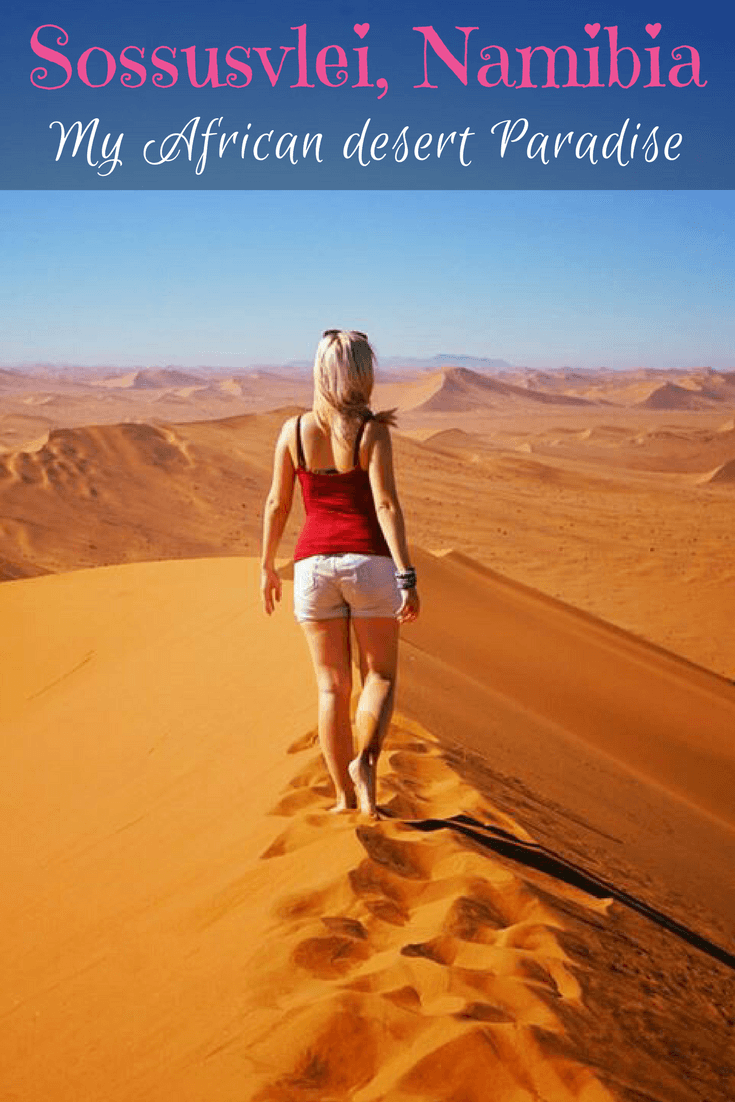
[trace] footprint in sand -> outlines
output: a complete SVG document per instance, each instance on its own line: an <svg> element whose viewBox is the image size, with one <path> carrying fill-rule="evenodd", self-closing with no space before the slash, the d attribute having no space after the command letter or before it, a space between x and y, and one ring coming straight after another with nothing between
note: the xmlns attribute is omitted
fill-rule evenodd
<svg viewBox="0 0 735 1102"><path fill-rule="evenodd" d="M317 729L312 729L292 742L287 749L287 754L295 754L311 748L318 744L318 733Z"/></svg>
<svg viewBox="0 0 735 1102"><path fill-rule="evenodd" d="M378 781L383 819L368 824L358 814L333 818L324 813L331 794L319 755L313 755L297 770L273 813L291 820L262 856L277 861L308 845L324 846L323 875L312 888L275 899L272 941L263 946L267 989L277 992L272 1016L249 1056L258 1072L253 1102L309 1102L351 1098L352 1102L445 1102L462 1096L463 1102L486 1102L490 1083L494 1102L526 1102L548 1096L558 1102L612 1102L609 1094L589 1069L564 1050L560 1003L581 1014L579 983L559 940L564 925L548 892L539 892L511 867L449 830L417 834L409 820L440 819L463 814L527 840L529 836L509 817L491 806L447 765L435 740L410 721L398 720L390 730ZM298 755L314 749L314 731L293 743L290 752Z"/></svg>

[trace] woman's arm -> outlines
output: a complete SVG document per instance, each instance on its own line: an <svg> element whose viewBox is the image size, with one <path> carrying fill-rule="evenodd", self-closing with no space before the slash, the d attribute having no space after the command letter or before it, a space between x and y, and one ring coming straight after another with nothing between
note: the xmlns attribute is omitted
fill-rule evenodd
<svg viewBox="0 0 735 1102"><path fill-rule="evenodd" d="M370 449L368 467L370 482L379 523L397 570L402 573L408 571L411 567L403 514L398 498L393 465L391 437L388 426L379 422L371 422L365 435L371 434L367 442ZM405 622L415 619L419 611L418 591L414 588L402 591L402 605L397 614L398 621Z"/></svg>
<svg viewBox="0 0 735 1102"><path fill-rule="evenodd" d="M292 507L295 469L289 445L290 438L293 433L294 420L290 419L282 428L275 450L272 484L264 507L263 535L261 563L261 591L265 612L270 615L274 609L274 601L281 601L281 580L275 569L275 556Z"/></svg>
<svg viewBox="0 0 735 1102"><path fill-rule="evenodd" d="M405 524L396 488L392 454L392 445L388 426L379 422L370 422L368 430L372 439L368 439L369 453L368 470L373 497L380 526L398 571L405 571L411 566L405 531Z"/></svg>

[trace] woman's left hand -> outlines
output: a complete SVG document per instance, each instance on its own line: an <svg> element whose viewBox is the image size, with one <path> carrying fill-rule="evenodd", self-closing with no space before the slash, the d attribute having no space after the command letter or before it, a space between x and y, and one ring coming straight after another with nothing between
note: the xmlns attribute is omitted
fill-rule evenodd
<svg viewBox="0 0 735 1102"><path fill-rule="evenodd" d="M269 616L274 610L275 606L274 601L280 602L282 590L282 583L279 575L275 568L265 566L261 568L261 593L264 610Z"/></svg>

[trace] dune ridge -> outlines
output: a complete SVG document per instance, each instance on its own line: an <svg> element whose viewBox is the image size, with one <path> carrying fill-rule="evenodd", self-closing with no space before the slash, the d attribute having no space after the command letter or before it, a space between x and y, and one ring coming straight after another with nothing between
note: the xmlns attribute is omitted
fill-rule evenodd
<svg viewBox="0 0 735 1102"><path fill-rule="evenodd" d="M683 409L705 409L724 400L724 396L711 388L707 388L688 380L681 384L666 382L652 390L646 398L638 404L643 408L664 409L670 410Z"/></svg>
<svg viewBox="0 0 735 1102"><path fill-rule="evenodd" d="M548 995L581 1009L580 986L555 935L560 920L515 873L463 848L456 840L436 837L427 844L399 821L347 828L332 837L332 849L350 850L346 869L340 859L317 891L289 892L274 904L279 921L259 958L268 962L255 977L255 1010L265 1021L249 1052L254 1070L268 1066L254 1099L297 1098L348 1090L356 1102L392 1098L399 1100L461 1094L471 1100L484 1098L488 1076L499 1099L543 1092L558 1099L611 1097L593 1073L548 1041L559 1038L561 1028ZM461 807L514 828L508 817L491 813L442 761L434 741L416 724L399 717L391 729L389 768L382 778L386 811L409 818L421 811ZM312 758L294 777L275 811L293 821L262 856L273 862L318 844L323 834L323 818L307 810L321 798L326 777L321 760ZM568 892L595 913L604 914L607 904ZM284 1070L274 1078L272 1069L283 1067L283 1052L289 1053ZM444 1069L455 1063L450 1086Z"/></svg>
<svg viewBox="0 0 735 1102"><path fill-rule="evenodd" d="M28 575L124 561L232 553L234 549L255 551L260 537L262 503L270 459L262 437L269 441L286 410L274 416L249 414L186 425L141 422L56 429L24 448L0 454L0 548L11 565L0 577L16 576L18 568ZM256 427L255 440L251 439L251 426Z"/></svg>
<svg viewBox="0 0 735 1102"><path fill-rule="evenodd" d="M411 634L422 652L414 658L419 669L422 656L457 656L448 662L452 675L474 680L482 694L500 694L625 762L674 789L706 811L735 827L735 814L732 734L735 729L735 687L725 680L562 603L501 576L455 551L438 558L417 551L416 557L427 583L451 591L454 608L443 603L429 607ZM472 620L488 626L485 631L467 634L464 625ZM614 661L619 678L607 680L606 669ZM650 694L654 677L662 686L660 698ZM639 739L638 730L645 729L646 740Z"/></svg>
<svg viewBox="0 0 735 1102"><path fill-rule="evenodd" d="M699 481L703 483L728 484L735 482L735 458L722 464L706 475L702 477Z"/></svg>
<svg viewBox="0 0 735 1102"><path fill-rule="evenodd" d="M485 408L495 408L499 402L531 404L538 403L555 405L586 406L591 403L586 398L557 392L535 389L529 385L523 386L495 377L479 373L463 367L446 367L418 383L403 388L401 407L413 413L426 412L463 412Z"/></svg>

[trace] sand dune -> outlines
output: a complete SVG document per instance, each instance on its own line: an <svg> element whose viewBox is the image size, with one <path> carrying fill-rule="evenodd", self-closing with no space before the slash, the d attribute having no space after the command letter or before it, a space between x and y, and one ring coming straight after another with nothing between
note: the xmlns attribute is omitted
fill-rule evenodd
<svg viewBox="0 0 735 1102"><path fill-rule="evenodd" d="M415 548L424 605L421 620L404 631L398 703L379 777L380 822L328 815L329 783L314 741L314 691L307 653L291 615L287 566L283 609L270 621L258 609L255 554L275 438L284 419L308 400L309 380L261 373L130 372L99 387L83 380L0 372L0 578L0 599L5 767L3 880L0 1060L5 1094L16 1102L203 1102L703 1102L731 1102L735 1070L731 1044L735 837L735 652L732 550L735 433L725 405L735 406L735 374L698 369L676 372L509 371L494 376L455 367L381 385L374 404L402 411L393 447L409 532L423 548L461 548L439 555ZM301 519L298 504L282 542L288 555Z"/></svg>
<svg viewBox="0 0 735 1102"><path fill-rule="evenodd" d="M616 902L492 853L453 828L455 816L528 842L539 838L723 944L735 911L730 872L735 851L731 789L735 695L725 682L483 570L457 554L438 558L416 551L425 593L425 618L405 633L401 697L380 774L381 822L330 816L327 777L314 744L312 675L303 642L286 606L270 621L258 609L255 562L239 559L138 564L14 582L0 588L8 689L0 705L6 733L2 928L6 944L0 989L4 1089L15 1102L142 1099L309 1102L336 1098L361 1102L485 1102L489 1094L500 1102L605 1102L644 1097L651 1102L726 1102L733 1061L727 1055L729 969Z"/></svg>
<svg viewBox="0 0 735 1102"><path fill-rule="evenodd" d="M733 734L735 730L735 691L731 684L534 591L510 581L454 551L440 559L421 555L421 572L429 584L452 591L454 606L449 612L445 604L431 607L411 634L433 663L440 654L455 676L472 679L488 694L498 693L521 704L525 710L555 722L592 745L656 779L735 828L735 784ZM464 625L472 618L489 628L464 638ZM657 693L650 690L655 681L661 687ZM461 593L466 602L457 606Z"/></svg>
<svg viewBox="0 0 735 1102"><path fill-rule="evenodd" d="M286 410L274 416L266 414L185 425L134 423L54 430L23 448L0 456L0 553L29 574L123 561L233 553L233 549L255 551L260 535L260 512L268 480L271 447Z"/></svg>
<svg viewBox="0 0 735 1102"><path fill-rule="evenodd" d="M7 379L0 379L0 449L13 450L22 449L41 432L62 428L82 428L91 424L161 420L207 420L211 418L272 409L281 405L309 402L312 385L303 378L266 372L250 372L228 377L209 371L193 373L169 369L134 369L101 379L70 373L57 377L7 372ZM35 415L28 421L29 409Z"/></svg>
<svg viewBox="0 0 735 1102"><path fill-rule="evenodd" d="M272 372L256 371L224 377L206 370L195 373L168 368L164 369L141 369L93 381L91 385L116 390L148 391L153 390L161 392L157 397L161 400L169 393L183 397L229 396L238 398L248 396L277 402L296 392L307 394L310 388L309 380Z"/></svg>
<svg viewBox="0 0 735 1102"><path fill-rule="evenodd" d="M581 432L578 437L580 440L597 442L602 441L611 441L618 443L623 439L627 438L629 430L626 426L610 425L601 424L589 427Z"/></svg>
<svg viewBox="0 0 735 1102"><path fill-rule="evenodd" d="M728 373L708 370L614 372L602 370L533 371L528 369L487 372L449 365L433 372L383 373L374 394L377 407L400 409L408 428L418 428L441 417L484 416L526 418L557 408L570 416L577 410L606 408L656 413L674 409L694 414L718 411L725 404L735 406L735 388ZM15 425L8 419L28 410L29 405L44 416L43 428L78 427L92 423L147 419L196 420L273 408L283 404L310 404L311 385L307 372L261 370L243 371L228 375L203 367L195 370L135 368L96 379L89 370L27 374L7 370L0 380L3 399L0 411L0 446L23 446L26 441L19 422Z"/></svg>
<svg viewBox="0 0 735 1102"><path fill-rule="evenodd" d="M587 399L560 393L535 390L528 386L519 386L491 376L483 375L465 368L449 367L425 379L420 385L406 384L402 391L395 387L399 408L417 412L457 412L497 407L499 401L504 403L513 402L570 405L588 405Z"/></svg>
<svg viewBox="0 0 735 1102"><path fill-rule="evenodd" d="M702 483L725 484L730 484L735 483L735 458L721 465L707 475L700 479Z"/></svg>
<svg viewBox="0 0 735 1102"><path fill-rule="evenodd" d="M33 442L40 434L49 432L49 419L43 416L42 410L37 415L31 413L15 412L3 415L1 424L4 441L10 441L19 439L23 442L22 446Z"/></svg>
<svg viewBox="0 0 735 1102"><path fill-rule="evenodd" d="M652 391L645 400L638 403L642 408L665 409L699 409L708 408L714 402L718 402L723 400L721 396L711 389L705 390L699 387L680 385L673 383L664 383Z"/></svg>
<svg viewBox="0 0 735 1102"><path fill-rule="evenodd" d="M474 454L478 452L499 450L498 444L493 440L479 433L471 432L456 428L435 431L429 430L418 431L411 434L411 438L419 440L426 446L439 451L447 450L455 452Z"/></svg>
<svg viewBox="0 0 735 1102"><path fill-rule="evenodd" d="M110 376L94 381L94 385L119 388L148 389L158 389L166 387L179 387L191 385L202 385L204 380L198 375L176 369L141 369L128 372L118 376Z"/></svg>
<svg viewBox="0 0 735 1102"><path fill-rule="evenodd" d="M704 369L700 371L632 371L584 373L570 381L570 392L615 406L660 409L713 409L722 401L735 402L735 391L728 373ZM557 372L553 377L558 379Z"/></svg>
<svg viewBox="0 0 735 1102"><path fill-rule="evenodd" d="M581 457L620 469L666 473L706 473L714 463L725 461L735 454L735 433L729 423L715 427L680 424L671 426L661 422L642 431L630 423L617 426L594 425L579 431L555 429L542 431L532 441L540 451L546 446L554 447L558 456L565 455L572 459ZM584 445L584 453L577 448L579 444Z"/></svg>

